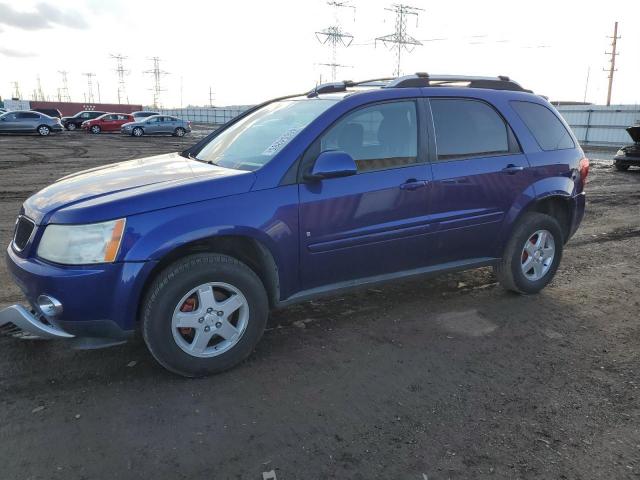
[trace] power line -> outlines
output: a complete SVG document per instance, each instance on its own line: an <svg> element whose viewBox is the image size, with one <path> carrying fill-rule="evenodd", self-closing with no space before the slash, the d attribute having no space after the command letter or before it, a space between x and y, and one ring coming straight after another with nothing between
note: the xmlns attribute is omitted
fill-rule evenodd
<svg viewBox="0 0 640 480"><path fill-rule="evenodd" d="M149 90L152 90L153 94L153 106L155 110L161 107L160 96L161 92L165 90L161 88L161 77L169 73L160 69L160 57L153 57L150 59L153 63L153 69L144 72L144 73L153 75L153 87Z"/></svg>
<svg viewBox="0 0 640 480"><path fill-rule="evenodd" d="M117 92L118 104L121 104L123 100L126 100L126 103L130 103L129 102L128 96L126 91L125 76L131 72L129 70L125 70L124 65L124 61L127 57L120 54L111 54L110 57L116 60L116 70L118 78L118 88Z"/></svg>
<svg viewBox="0 0 640 480"><path fill-rule="evenodd" d="M315 32L316 37L319 42L324 45L328 45L331 49L331 58L330 62L319 64L331 67L331 77L332 81L336 81L337 68L348 67L347 65L342 65L337 62L337 51L338 47L348 48L353 43L354 36L342 30L339 19L339 9L344 8L351 8L355 13L355 8L350 1L343 1L331 0L326 3L334 9L334 21L332 25L320 31Z"/></svg>
<svg viewBox="0 0 640 480"><path fill-rule="evenodd" d="M58 97L60 101L71 102L68 86L67 71L57 71L61 74L62 80L62 87L58 89Z"/></svg>
<svg viewBox="0 0 640 480"><path fill-rule="evenodd" d="M612 89L613 83L614 72L618 70L615 68L616 56L620 54L617 51L617 40L621 38L618 34L618 22L616 21L614 25L614 32L613 37L606 37L608 38L612 38L612 48L611 52L605 52L606 55L611 55L610 61L610 66L608 69L604 69L604 71L609 71L608 80L608 85L607 100L606 105L609 106L611 102Z"/></svg>
<svg viewBox="0 0 640 480"><path fill-rule="evenodd" d="M88 73L83 73L87 78L87 88L88 86L87 93L85 99L86 103L93 103L95 102L93 92L93 77L95 77L95 73L90 72Z"/></svg>
<svg viewBox="0 0 640 480"><path fill-rule="evenodd" d="M410 53L417 46L422 46L422 42L407 34L407 18L410 16L415 16L416 22L420 11L425 11L422 9L402 4L394 4L389 8L384 9L395 13L395 29L394 33L375 38L376 45L379 41L389 48L396 50L396 60L395 75L400 77L401 71L401 56L403 49Z"/></svg>

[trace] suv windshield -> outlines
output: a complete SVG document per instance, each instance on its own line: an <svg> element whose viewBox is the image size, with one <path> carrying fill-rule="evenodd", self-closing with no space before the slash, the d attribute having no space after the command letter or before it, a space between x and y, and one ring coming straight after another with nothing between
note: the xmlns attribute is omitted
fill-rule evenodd
<svg viewBox="0 0 640 480"><path fill-rule="evenodd" d="M254 171L265 165L306 126L331 106L335 104L338 100L319 99L312 99L279 101L271 103L248 115L235 123L215 137L197 154L196 159L228 168Z"/></svg>

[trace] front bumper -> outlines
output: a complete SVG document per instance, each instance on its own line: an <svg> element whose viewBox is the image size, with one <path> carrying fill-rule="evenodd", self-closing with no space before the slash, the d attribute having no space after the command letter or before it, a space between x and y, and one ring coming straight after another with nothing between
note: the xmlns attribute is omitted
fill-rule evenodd
<svg viewBox="0 0 640 480"><path fill-rule="evenodd" d="M615 163L621 164L625 164L633 166L639 166L640 164L640 157L630 156L627 155L623 156L618 155L613 158Z"/></svg>
<svg viewBox="0 0 640 480"><path fill-rule="evenodd" d="M156 262L125 262L84 266L63 266L51 264L35 258L19 256L9 245L6 258L8 268L15 282L24 294L35 313L30 314L35 320L22 316L21 324L32 330L22 329L40 337L42 322L37 300L40 295L48 295L58 300L63 306L62 312L54 318L45 317L52 327L71 336L87 338L127 339L132 335L136 327L139 301L144 281ZM31 312L26 309L15 308L7 314L15 318L15 312L22 314ZM0 326L4 322L0 311Z"/></svg>
<svg viewBox="0 0 640 480"><path fill-rule="evenodd" d="M21 305L13 305L0 310L0 334L28 339L34 338L55 339L67 339L75 337L53 323L34 310L28 310Z"/></svg>

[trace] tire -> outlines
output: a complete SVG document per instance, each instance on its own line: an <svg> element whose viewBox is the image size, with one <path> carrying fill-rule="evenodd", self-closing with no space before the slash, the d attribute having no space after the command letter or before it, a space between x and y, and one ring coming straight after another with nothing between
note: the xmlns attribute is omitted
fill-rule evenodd
<svg viewBox="0 0 640 480"><path fill-rule="evenodd" d="M629 164L625 164L618 161L615 161L614 164L615 169L618 171L626 171L628 170L630 166Z"/></svg>
<svg viewBox="0 0 640 480"><path fill-rule="evenodd" d="M266 291L261 281L253 270L233 257L225 255L205 253L187 256L171 264L156 277L145 295L142 311L142 336L150 352L159 363L171 372L187 377L198 377L221 372L235 366L249 356L262 336L267 322L269 307ZM238 307L225 308L224 300L232 299ZM203 340L198 347L196 340L200 334ZM234 294L226 296L232 289ZM207 301L208 295L214 302ZM212 304L214 308L205 309ZM229 331L229 325L235 329Z"/></svg>
<svg viewBox="0 0 640 480"><path fill-rule="evenodd" d="M132 136L139 137L143 136L144 132L142 128L140 127L135 127L132 131Z"/></svg>
<svg viewBox="0 0 640 480"><path fill-rule="evenodd" d="M36 130L39 135L42 136L48 136L51 132L51 128L46 125L40 125Z"/></svg>
<svg viewBox="0 0 640 480"><path fill-rule="evenodd" d="M185 129L184 129L180 127L176 128L174 132L174 136L181 137L183 137L186 133Z"/></svg>
<svg viewBox="0 0 640 480"><path fill-rule="evenodd" d="M72 131L76 130L77 126L73 123L68 123L66 127L68 129L66 130Z"/></svg>
<svg viewBox="0 0 640 480"><path fill-rule="evenodd" d="M90 132L93 134L98 134L102 131L101 130L100 126L96 125L95 125L90 128Z"/></svg>
<svg viewBox="0 0 640 480"><path fill-rule="evenodd" d="M515 227L504 251L501 259L495 269L498 280L505 289L523 294L535 294L544 288L553 278L556 272L562 256L564 240L561 227L556 219L544 214L532 212L526 214L520 219ZM541 251L537 244L540 239L545 243ZM553 242L553 257L549 257L551 242ZM544 235L537 234L546 231ZM531 268L525 273L524 269Z"/></svg>

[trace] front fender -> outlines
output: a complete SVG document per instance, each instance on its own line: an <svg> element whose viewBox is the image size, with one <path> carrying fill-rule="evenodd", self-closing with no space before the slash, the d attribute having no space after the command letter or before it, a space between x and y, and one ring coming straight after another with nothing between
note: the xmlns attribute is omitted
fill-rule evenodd
<svg viewBox="0 0 640 480"><path fill-rule="evenodd" d="M280 277L281 294L287 294L297 284L298 260L298 222L297 185L290 185L267 190L258 191L175 207L133 216L128 218L120 256L120 260L127 262L159 261L174 250L190 243L218 236L238 236L247 237L259 242L269 250L277 266Z"/></svg>

